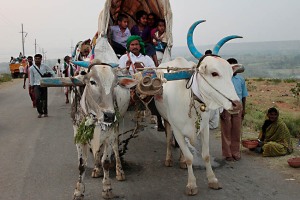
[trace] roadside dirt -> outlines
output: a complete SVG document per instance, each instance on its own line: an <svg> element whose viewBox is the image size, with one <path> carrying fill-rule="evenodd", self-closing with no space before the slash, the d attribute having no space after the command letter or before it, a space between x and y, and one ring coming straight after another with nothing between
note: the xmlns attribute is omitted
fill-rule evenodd
<svg viewBox="0 0 300 200"><path fill-rule="evenodd" d="M21 83L24 79L19 78L17 79L12 79L11 81L0 83L0 89L3 89L8 88L13 85L16 84L20 84L18 83L22 84Z"/></svg>
<svg viewBox="0 0 300 200"><path fill-rule="evenodd" d="M252 104L254 108L264 111L270 107L274 106L279 109L280 113L283 115L287 114L293 117L300 117L300 105L297 105L297 99L293 95L290 89L296 86L296 82L288 83L283 81L271 80L251 79L247 79L247 87L249 92L249 96L247 99L247 104ZM247 155L252 156L256 158L261 160L261 162L265 163L267 168L274 169L279 171L284 174L288 175L300 183L300 176L299 169L293 168L288 165L287 161L289 158L296 157L300 156L300 147L294 146L294 151L291 155L283 156L284 157L269 158L261 157L261 155L254 153L243 147L242 152ZM258 133L245 127L244 128L244 138L257 138ZM294 143L297 143L297 139L294 138Z"/></svg>
<svg viewBox="0 0 300 200"><path fill-rule="evenodd" d="M247 87L249 92L249 96L247 99L247 103L252 103L258 108L263 110L273 106L276 106L282 113L288 112L295 115L300 115L300 105L297 105L297 99L293 95L290 89L296 86L296 82L289 83L283 82L285 81L278 82L270 80L263 80L249 79L245 82L247 82Z"/></svg>

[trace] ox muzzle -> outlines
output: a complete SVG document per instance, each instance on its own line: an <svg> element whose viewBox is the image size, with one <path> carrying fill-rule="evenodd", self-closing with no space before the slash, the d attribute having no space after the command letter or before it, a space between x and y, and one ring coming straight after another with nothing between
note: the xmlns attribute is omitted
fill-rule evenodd
<svg viewBox="0 0 300 200"><path fill-rule="evenodd" d="M115 120L115 113L111 112L103 112L104 118L104 122L107 123L113 123Z"/></svg>

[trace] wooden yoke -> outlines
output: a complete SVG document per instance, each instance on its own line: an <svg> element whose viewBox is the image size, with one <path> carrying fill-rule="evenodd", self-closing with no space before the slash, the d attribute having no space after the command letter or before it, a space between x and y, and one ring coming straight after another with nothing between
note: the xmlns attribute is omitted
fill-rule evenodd
<svg viewBox="0 0 300 200"><path fill-rule="evenodd" d="M76 86L84 86L85 84L79 80L75 78L72 78L72 81L70 78L66 77L64 78L42 78L40 82L41 87L61 87Z"/></svg>
<svg viewBox="0 0 300 200"><path fill-rule="evenodd" d="M77 86L84 86L85 84L79 80L75 78L72 78L73 82L72 82L70 78L66 77L67 78L42 78L40 82L41 87L60 87ZM164 78L168 81L180 80L185 79L189 79L192 75L195 72L192 70L185 70L187 71L183 71L168 73L164 73ZM126 77L128 78L132 78L132 76L118 76L118 78L122 78ZM157 77L155 73L154 73L150 76L153 78ZM150 75L146 73L142 75L144 76L145 75Z"/></svg>

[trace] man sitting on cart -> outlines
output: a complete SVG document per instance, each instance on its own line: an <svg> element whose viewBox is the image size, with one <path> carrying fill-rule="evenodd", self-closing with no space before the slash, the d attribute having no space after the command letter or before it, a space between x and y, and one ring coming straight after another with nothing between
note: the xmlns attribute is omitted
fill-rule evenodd
<svg viewBox="0 0 300 200"><path fill-rule="evenodd" d="M125 69L126 69L125 72L131 74L131 75L135 73L136 73L138 68L155 68L155 65L153 61L149 56L145 55L145 45L141 37L136 35L133 35L128 38L126 47L128 52L120 58L119 63L119 67Z"/></svg>
<svg viewBox="0 0 300 200"><path fill-rule="evenodd" d="M121 57L119 61L119 67L123 69L125 74L130 74L132 75L138 72L137 69L140 68L155 68L155 65L153 61L149 56L145 55L145 45L141 37L139 36L133 35L128 38L127 43L127 49L128 53L122 56ZM164 131L165 129L162 123L162 119L155 106L154 100L152 98L152 100L149 104L149 110L150 108L152 114L157 116L157 130L160 131Z"/></svg>

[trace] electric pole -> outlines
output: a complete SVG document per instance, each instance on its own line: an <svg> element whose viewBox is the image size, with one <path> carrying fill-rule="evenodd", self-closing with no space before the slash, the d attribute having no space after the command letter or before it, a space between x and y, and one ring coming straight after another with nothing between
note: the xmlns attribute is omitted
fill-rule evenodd
<svg viewBox="0 0 300 200"><path fill-rule="evenodd" d="M44 60L44 64L46 61L46 53L48 52L44 51L44 48L42 48L42 52Z"/></svg>
<svg viewBox="0 0 300 200"><path fill-rule="evenodd" d="M36 54L36 45L37 47L36 38L35 40L35 56Z"/></svg>
<svg viewBox="0 0 300 200"><path fill-rule="evenodd" d="M19 33L22 33L22 44L23 56L25 56L25 49L24 45L25 41L25 38L27 35L29 33L25 32L24 32L23 27L23 24L21 24L21 32ZM25 35L24 37L24 33L25 33Z"/></svg>

